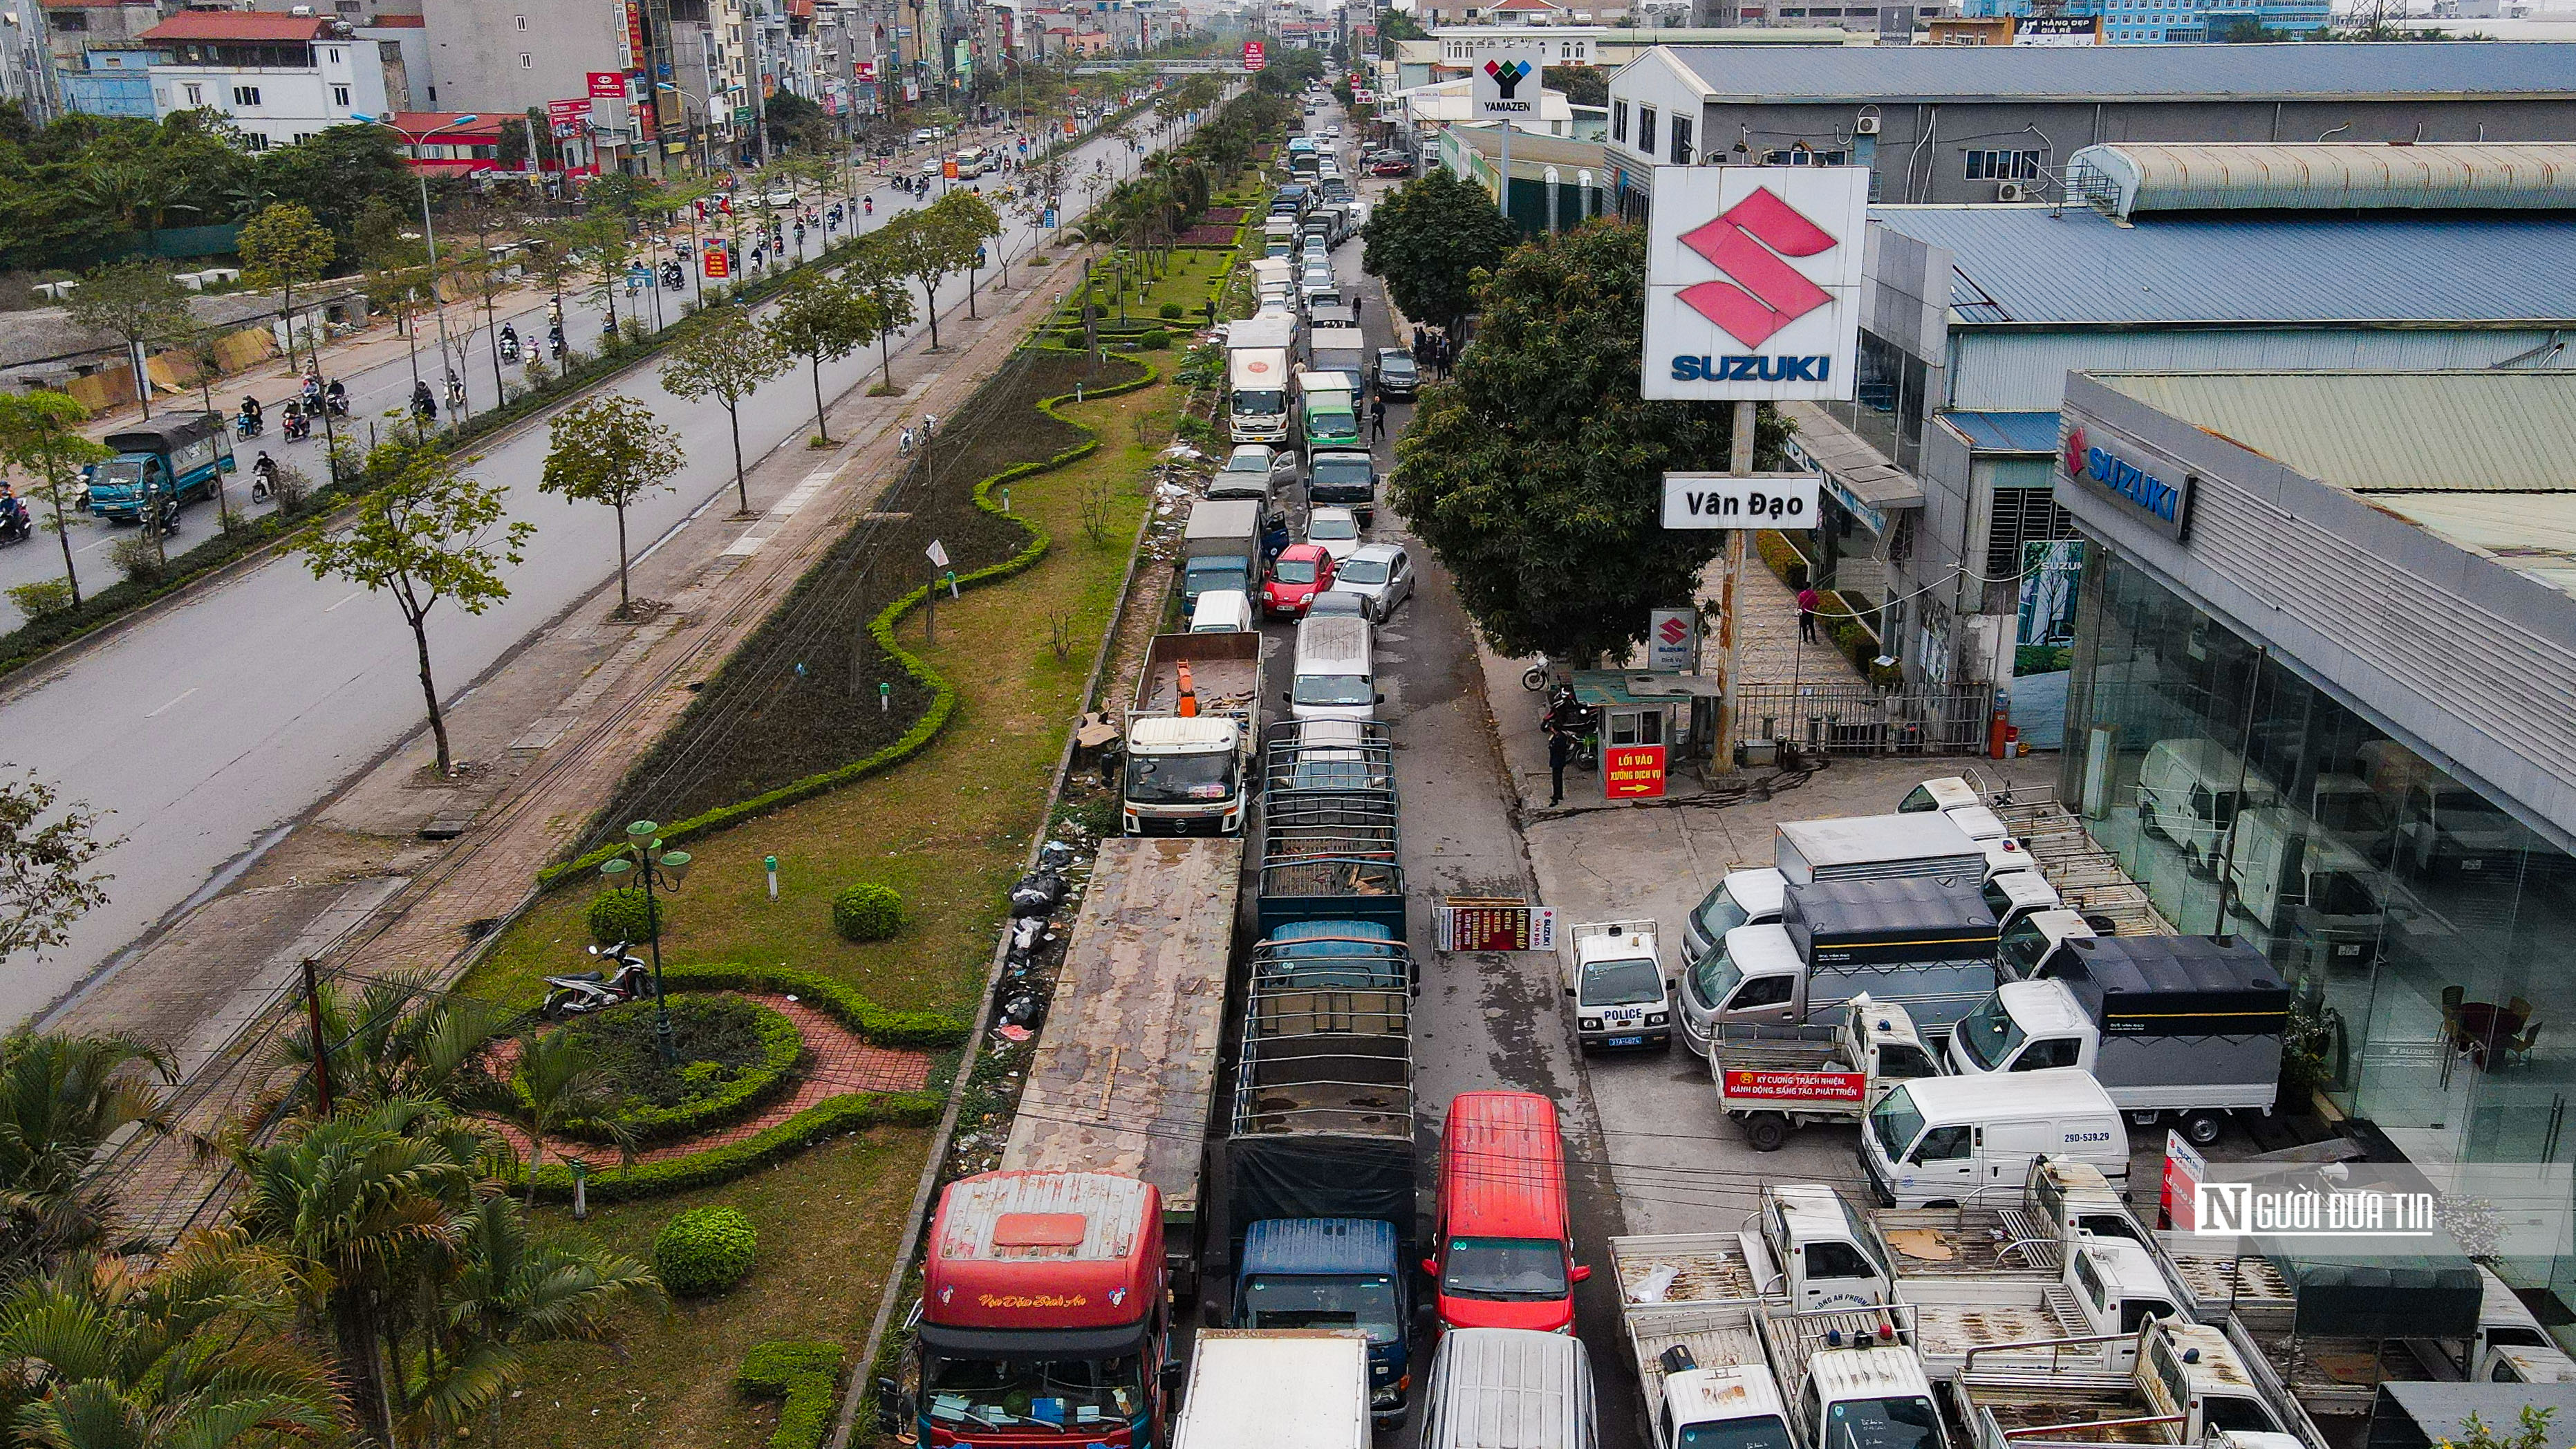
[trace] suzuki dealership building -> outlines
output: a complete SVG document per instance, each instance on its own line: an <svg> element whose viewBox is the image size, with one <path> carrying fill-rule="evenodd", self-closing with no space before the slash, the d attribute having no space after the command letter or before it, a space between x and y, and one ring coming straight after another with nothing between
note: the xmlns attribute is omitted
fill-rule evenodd
<svg viewBox="0 0 2576 1449"><path fill-rule="evenodd" d="M2067 381L2053 468L2056 498L2086 542L2077 587L2060 796L2181 931L2244 933L2268 949L2316 1020L2321 1090L2420 1161L2558 1162L2576 1154L2568 1107L2576 1092L2576 371L2485 368L2437 371L2199 371L2078 374ZM2508 1277L2576 1303L2576 1259L2508 1263Z"/></svg>

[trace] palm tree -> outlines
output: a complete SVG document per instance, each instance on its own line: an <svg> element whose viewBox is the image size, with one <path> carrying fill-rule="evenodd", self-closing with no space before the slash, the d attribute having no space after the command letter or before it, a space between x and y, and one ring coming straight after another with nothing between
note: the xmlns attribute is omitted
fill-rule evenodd
<svg viewBox="0 0 2576 1449"><path fill-rule="evenodd" d="M458 1103L477 1087L474 1065L501 1033L509 1014L491 1002L438 990L426 976L399 976L369 980L354 993L341 985L325 990L321 1000L321 1037L330 1043L329 1066L335 1097L344 1102L375 1104L403 1098ZM312 1066L312 1033L295 1031L280 1039L271 1057L271 1083L263 1104L273 1108Z"/></svg>
<svg viewBox="0 0 2576 1449"><path fill-rule="evenodd" d="M89 1179L107 1140L130 1127L164 1131L162 1094L153 1079L170 1080L172 1063L161 1051L120 1035L15 1034L0 1042L0 1273L20 1272L64 1251L97 1241L109 1213L106 1198Z"/></svg>
<svg viewBox="0 0 2576 1449"><path fill-rule="evenodd" d="M185 1237L154 1270L117 1258L75 1259L57 1271L23 1281L0 1306L0 1404L21 1443L56 1449L223 1449L234 1444L337 1439L341 1405L326 1371L292 1336L294 1302L285 1266L226 1227Z"/></svg>
<svg viewBox="0 0 2576 1449"><path fill-rule="evenodd" d="M616 1113L624 1098L600 1068L591 1045L572 1031L558 1030L542 1035L523 1037L509 1083L483 1104L490 1113L517 1128L529 1138L525 1167L528 1207L534 1208L537 1173L545 1138L576 1122L607 1133L625 1158L631 1158L634 1136Z"/></svg>

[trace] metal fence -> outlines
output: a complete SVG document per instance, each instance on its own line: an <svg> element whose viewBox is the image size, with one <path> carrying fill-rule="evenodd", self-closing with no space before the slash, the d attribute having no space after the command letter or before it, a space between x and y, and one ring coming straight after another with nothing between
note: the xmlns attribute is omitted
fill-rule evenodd
<svg viewBox="0 0 2576 1449"><path fill-rule="evenodd" d="M1737 732L1738 742L1796 741L1804 746L1844 754L1977 754L1986 750L1993 699L1993 686L1981 683L1948 685L1917 693L1884 693L1863 685L1745 683L1738 691Z"/></svg>

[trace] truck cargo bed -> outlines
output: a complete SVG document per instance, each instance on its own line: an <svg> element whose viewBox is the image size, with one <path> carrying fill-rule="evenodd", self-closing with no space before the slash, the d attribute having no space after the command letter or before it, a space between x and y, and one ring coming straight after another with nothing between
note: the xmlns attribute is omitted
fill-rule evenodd
<svg viewBox="0 0 2576 1449"><path fill-rule="evenodd" d="M2080 1388L2034 1389L2031 1399L2003 1402L1981 1401L1980 1406L2005 1433L2070 1424L2079 1426L2040 1438L2019 1438L2018 1443L2083 1443L2161 1445L2177 1443L2180 1421L2136 1422L2150 1412L2124 1387L2088 1392ZM2096 1429L2088 1426L2098 1421L2123 1421Z"/></svg>
<svg viewBox="0 0 2576 1449"><path fill-rule="evenodd" d="M1887 1250L1891 1269L1899 1278L1992 1277L2010 1276L2055 1281L2064 1268L2061 1244L2053 1227L2018 1206L2000 1212L1988 1209L1949 1209L1881 1210L1871 1215L1871 1223Z"/></svg>
<svg viewBox="0 0 2576 1449"><path fill-rule="evenodd" d="M1766 1366L1758 1333L1750 1327L1750 1308L1714 1309L1679 1308L1661 1309L1628 1307L1632 1344L1647 1404L1662 1404L1665 1373L1659 1357L1674 1345L1686 1347L1697 1367L1707 1369L1740 1366Z"/></svg>
<svg viewBox="0 0 2576 1449"><path fill-rule="evenodd" d="M2198 1320L2218 1324L2234 1314L2256 1330L2287 1329L2296 1313L2296 1294L2290 1282L2272 1262L2258 1254L2194 1248L2190 1237L2173 1233L2158 1233L2157 1247Z"/></svg>
<svg viewBox="0 0 2576 1449"><path fill-rule="evenodd" d="M1655 1301L1666 1304L1706 1304L1747 1301L1759 1297L1763 1286L1757 1285L1740 1238L1732 1233L1618 1237L1611 1242L1615 1281L1621 1286L1623 1298L1632 1301L1637 1286L1660 1267L1673 1267L1676 1276Z"/></svg>
<svg viewBox="0 0 2576 1449"><path fill-rule="evenodd" d="M1134 707L1140 714L1175 711L1180 702L1179 675L1182 664L1189 665L1198 709L1204 715L1239 714L1249 717L1258 711L1260 635L1256 632L1190 633L1158 635L1151 641L1148 657L1139 675Z"/></svg>

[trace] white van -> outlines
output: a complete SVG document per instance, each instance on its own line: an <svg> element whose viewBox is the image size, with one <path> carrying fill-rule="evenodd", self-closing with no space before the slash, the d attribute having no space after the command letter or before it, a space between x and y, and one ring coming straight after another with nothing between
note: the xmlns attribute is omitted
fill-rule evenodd
<svg viewBox="0 0 2576 1449"><path fill-rule="evenodd" d="M1294 718L1301 721L1323 719L1374 720L1376 705L1384 700L1375 685L1372 630L1366 619L1349 616L1308 617L1300 622L1296 635L1292 686L1285 697Z"/></svg>
<svg viewBox="0 0 2576 1449"><path fill-rule="evenodd" d="M1248 632L1254 627L1251 605L1247 594L1236 590L1211 590L1201 594L1190 615L1189 633L1233 633Z"/></svg>
<svg viewBox="0 0 2576 1449"><path fill-rule="evenodd" d="M2282 796L2275 785L2249 770L2241 756L2214 741L2197 737L2159 740L2148 748L2142 761L2137 790L2137 812L2142 829L2179 845L2192 865L2213 871L2240 809L2279 804Z"/></svg>
<svg viewBox="0 0 2576 1449"><path fill-rule="evenodd" d="M1859 1138L1859 1156L1882 1205L1902 1208L1994 1202L2019 1191L2030 1165L2039 1156L2093 1165L2116 1191L2125 1191L2129 1170L2129 1143L2123 1116L2104 1088L2087 1072L2070 1067L1988 1077L1935 1077L1913 1080L1890 1091L1870 1112Z"/></svg>
<svg viewBox="0 0 2576 1449"><path fill-rule="evenodd" d="M1431 1365L1424 1393L1419 1449L1598 1449L1598 1429L1593 1376L1584 1342L1569 1334L1524 1329L1454 1328L1442 1335Z"/></svg>

